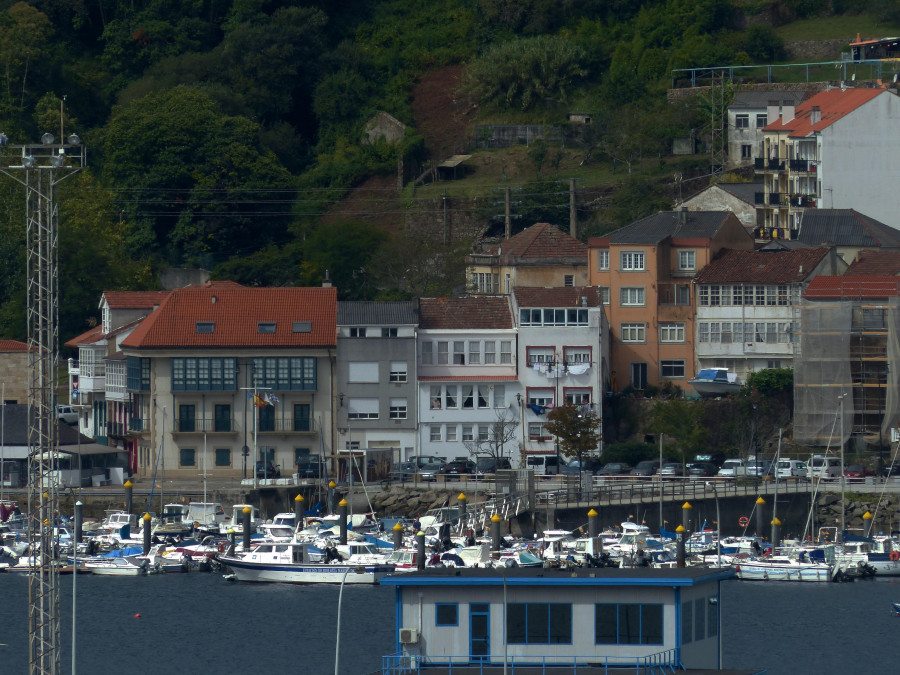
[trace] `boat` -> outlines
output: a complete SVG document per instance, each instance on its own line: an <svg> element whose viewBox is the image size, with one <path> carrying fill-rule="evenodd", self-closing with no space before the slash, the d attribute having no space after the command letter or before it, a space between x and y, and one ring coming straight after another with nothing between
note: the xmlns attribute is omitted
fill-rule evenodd
<svg viewBox="0 0 900 675"><path fill-rule="evenodd" d="M895 615L900 616L900 602L891 602L892 608L895 614Z"/></svg>
<svg viewBox="0 0 900 675"><path fill-rule="evenodd" d="M692 386L699 396L722 396L735 394L741 389L742 385L738 380L736 374L729 372L727 368L706 368L700 370L696 377L688 382Z"/></svg>
<svg viewBox="0 0 900 675"><path fill-rule="evenodd" d="M320 583L376 584L381 578L394 571L394 566L386 563L374 564L356 564L341 561L321 562L313 562L308 544L293 542L265 542L245 553L220 556L219 561L233 572L236 581L307 584Z"/></svg>
<svg viewBox="0 0 900 675"><path fill-rule="evenodd" d="M93 574L111 576L141 576L147 574L149 565L146 561L140 564L137 563L124 557L113 557L111 558L97 558L87 559L82 563L82 567L85 571Z"/></svg>

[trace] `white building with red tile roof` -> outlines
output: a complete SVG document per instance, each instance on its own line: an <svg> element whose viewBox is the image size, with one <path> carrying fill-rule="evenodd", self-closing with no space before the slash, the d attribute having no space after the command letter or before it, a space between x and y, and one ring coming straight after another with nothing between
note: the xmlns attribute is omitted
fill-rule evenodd
<svg viewBox="0 0 900 675"><path fill-rule="evenodd" d="M128 429L138 441L138 474L152 475L162 449L167 473L189 477L205 472L214 476L253 477L257 460L278 465L285 477L294 473L298 455L317 454L331 460L336 441L333 408L337 294L333 287L301 288L248 288L229 282L211 282L203 285L172 290L159 305L120 345L127 358L126 386L134 412Z"/></svg>

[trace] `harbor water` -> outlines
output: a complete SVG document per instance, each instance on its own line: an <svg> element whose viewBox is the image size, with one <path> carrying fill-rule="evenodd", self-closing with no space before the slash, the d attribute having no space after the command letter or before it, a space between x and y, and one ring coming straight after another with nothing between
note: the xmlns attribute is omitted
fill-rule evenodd
<svg viewBox="0 0 900 675"><path fill-rule="evenodd" d="M163 672L284 673L323 675L334 672L338 588L334 586L304 586L230 583L217 574L169 574L136 578L77 576L76 672L93 675L146 674ZM765 668L770 675L804 674L833 675L892 672L899 658L900 619L892 614L890 600L900 601L900 579L880 578L844 584L728 581L722 587L724 668ZM394 596L391 587L345 586L341 612L340 675L363 675L380 671L382 655L394 651ZM0 574L0 675L27 674L27 579L24 575ZM61 672L70 673L71 656L72 576L64 576L61 597Z"/></svg>

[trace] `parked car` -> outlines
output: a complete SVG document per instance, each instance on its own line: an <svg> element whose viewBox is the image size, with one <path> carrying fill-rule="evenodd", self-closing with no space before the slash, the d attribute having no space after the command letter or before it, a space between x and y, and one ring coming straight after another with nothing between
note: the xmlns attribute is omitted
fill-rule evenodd
<svg viewBox="0 0 900 675"><path fill-rule="evenodd" d="M279 467L278 467L271 462L265 461L257 461L256 466L256 476L260 479L266 479L279 478L281 475Z"/></svg>
<svg viewBox="0 0 900 675"><path fill-rule="evenodd" d="M453 460L445 465L442 473L444 474L447 480L454 479L459 480L460 475L474 474L476 471L476 466L474 462L470 460Z"/></svg>
<svg viewBox="0 0 900 675"><path fill-rule="evenodd" d="M661 465L658 460L645 460L640 462L630 471L630 475L637 476L650 476L654 475L658 472Z"/></svg>
<svg viewBox="0 0 900 675"><path fill-rule="evenodd" d="M419 468L416 463L407 461L408 462L403 462L396 466L394 473L394 479L402 481L411 480L415 480Z"/></svg>
<svg viewBox="0 0 900 675"><path fill-rule="evenodd" d="M663 463L659 473L662 478L674 478L683 476L683 468L681 463L675 462Z"/></svg>
<svg viewBox="0 0 900 675"><path fill-rule="evenodd" d="M602 476L609 476L626 475L631 471L631 467L629 464L621 462L610 462L595 472L595 475Z"/></svg>
<svg viewBox="0 0 900 675"><path fill-rule="evenodd" d="M839 457L825 457L821 455L814 455L810 463L810 474L812 478L827 479L840 477L841 471L841 463Z"/></svg>
<svg viewBox="0 0 900 675"><path fill-rule="evenodd" d="M526 468L534 471L535 475L552 475L559 474L561 466L560 458L555 455L533 455L526 458Z"/></svg>
<svg viewBox="0 0 900 675"><path fill-rule="evenodd" d="M687 474L692 477L706 477L715 476L717 473L717 469L715 465L709 462L693 462Z"/></svg>
<svg viewBox="0 0 900 675"><path fill-rule="evenodd" d="M717 469L722 466L726 459L724 453L717 451L698 454L694 457L694 462L703 462L713 464Z"/></svg>
<svg viewBox="0 0 900 675"><path fill-rule="evenodd" d="M418 468L417 476L419 480L430 482L437 481L438 476L444 472L445 464L441 463L432 463L430 464L426 464Z"/></svg>
<svg viewBox="0 0 900 675"><path fill-rule="evenodd" d="M731 458L724 461L717 475L721 477L730 478L734 478L740 475L746 475L746 466L744 460L736 458Z"/></svg>
<svg viewBox="0 0 900 675"><path fill-rule="evenodd" d="M851 479L863 479L875 475L874 471L862 465L851 465L845 467L844 476Z"/></svg>
<svg viewBox="0 0 900 675"><path fill-rule="evenodd" d="M424 455L420 456L412 456L406 461L416 464L416 466L421 467L431 464L444 464L447 462L444 458L437 456L431 456Z"/></svg>
<svg viewBox="0 0 900 675"><path fill-rule="evenodd" d="M771 460L758 459L748 462L746 470L746 475L760 477L771 475L774 473L774 467Z"/></svg>
<svg viewBox="0 0 900 675"><path fill-rule="evenodd" d="M489 474L494 473L499 470L511 469L511 465L508 458L481 457L476 459L476 474Z"/></svg>
<svg viewBox="0 0 900 675"><path fill-rule="evenodd" d="M67 424L71 425L75 425L78 421L79 416L76 408L69 405L59 404L61 405L57 405L57 418Z"/></svg>
<svg viewBox="0 0 900 675"><path fill-rule="evenodd" d="M882 467L881 474L885 477L897 476L900 475L900 463L892 465L890 464L886 464Z"/></svg>
<svg viewBox="0 0 900 675"><path fill-rule="evenodd" d="M308 478L319 478L323 472L323 465L318 455L310 455L301 458L298 462L297 467L297 474L299 479Z"/></svg>
<svg viewBox="0 0 900 675"><path fill-rule="evenodd" d="M781 459L777 462L776 473L776 477L780 479L791 478L808 478L808 468L806 463L802 461L787 458Z"/></svg>

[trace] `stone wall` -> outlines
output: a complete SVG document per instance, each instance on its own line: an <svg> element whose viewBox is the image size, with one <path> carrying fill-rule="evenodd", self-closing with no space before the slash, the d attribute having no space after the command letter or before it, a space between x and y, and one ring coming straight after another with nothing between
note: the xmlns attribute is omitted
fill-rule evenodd
<svg viewBox="0 0 900 675"><path fill-rule="evenodd" d="M28 370L28 357L27 352L6 352L0 354L0 380L5 386L4 400L22 404L27 403Z"/></svg>

